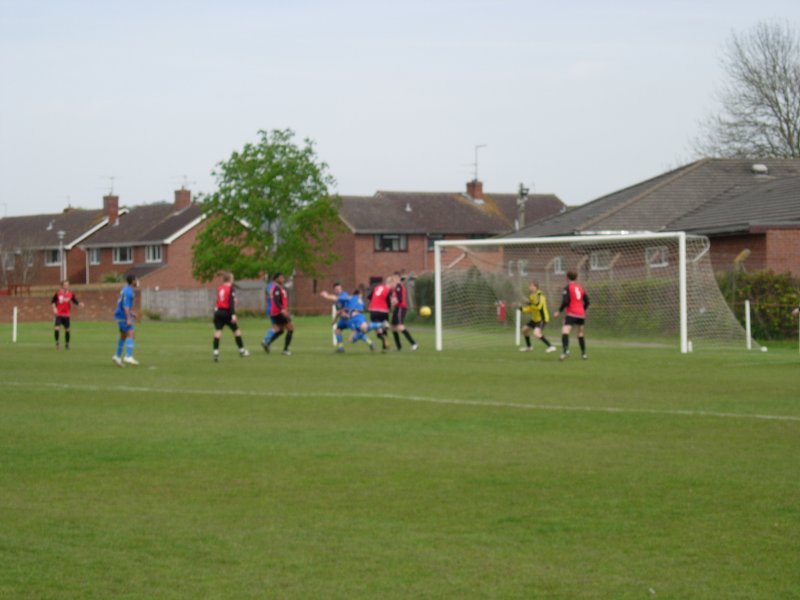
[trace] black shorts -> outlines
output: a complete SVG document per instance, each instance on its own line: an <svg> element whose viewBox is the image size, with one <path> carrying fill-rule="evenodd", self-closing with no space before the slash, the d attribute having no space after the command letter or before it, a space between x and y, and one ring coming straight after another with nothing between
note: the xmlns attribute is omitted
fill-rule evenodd
<svg viewBox="0 0 800 600"><path fill-rule="evenodd" d="M234 331L238 328L234 320L234 314L227 310L219 309L215 311L213 319L215 330L222 330L225 326L229 326Z"/></svg>
<svg viewBox="0 0 800 600"><path fill-rule="evenodd" d="M534 329L538 328L543 330L546 325L546 321L535 321L531 320L525 325L530 329Z"/></svg>
<svg viewBox="0 0 800 600"><path fill-rule="evenodd" d="M70 317L66 316L56 316L54 322L54 326L57 327L62 326L66 329L70 329Z"/></svg>
<svg viewBox="0 0 800 600"><path fill-rule="evenodd" d="M288 325L291 320L290 318L281 313L270 317L272 324L281 327Z"/></svg>
<svg viewBox="0 0 800 600"><path fill-rule="evenodd" d="M388 320L389 316L389 312L370 311L370 318L371 322L376 323L380 323Z"/></svg>
<svg viewBox="0 0 800 600"><path fill-rule="evenodd" d="M584 325L585 319L583 318L566 315L564 323L566 325Z"/></svg>
<svg viewBox="0 0 800 600"><path fill-rule="evenodd" d="M396 326L403 325L407 309L398 307L394 309L392 314L391 325Z"/></svg>

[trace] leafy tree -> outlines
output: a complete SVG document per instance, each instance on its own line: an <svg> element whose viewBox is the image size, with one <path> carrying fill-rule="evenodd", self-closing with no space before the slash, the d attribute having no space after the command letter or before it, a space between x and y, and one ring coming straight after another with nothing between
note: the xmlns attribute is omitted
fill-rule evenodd
<svg viewBox="0 0 800 600"><path fill-rule="evenodd" d="M327 164L318 161L311 140L305 139L302 148L293 142L294 133L289 129L259 132L260 140L255 144L246 144L241 151L233 153L227 161L220 162L214 172L218 188L215 192L201 197L206 225L193 246L193 274L206 282L222 270L231 271L237 278L254 278L265 272L273 273L279 271L289 274L296 270L318 276L320 268L336 259L329 247L340 224L338 218L338 198L330 194L329 189L336 181L327 172Z"/></svg>
<svg viewBox="0 0 800 600"><path fill-rule="evenodd" d="M721 62L727 76L727 82L718 93L720 112L710 116L701 124L702 132L693 145L703 155L725 157L774 158L800 158L800 36L790 25L774 22L761 22L746 33L734 33L728 43Z"/></svg>

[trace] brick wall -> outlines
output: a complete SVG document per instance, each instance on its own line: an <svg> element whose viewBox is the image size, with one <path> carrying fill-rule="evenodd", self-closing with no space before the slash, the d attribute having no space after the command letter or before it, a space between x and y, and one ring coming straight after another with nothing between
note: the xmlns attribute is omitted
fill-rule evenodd
<svg viewBox="0 0 800 600"><path fill-rule="evenodd" d="M713 270L718 271L730 271L733 267L733 260L744 250L749 248L750 254L743 264L744 268L750 272L767 268L767 247L765 235L739 235L733 236L715 237L711 239L711 249L710 254Z"/></svg>
<svg viewBox="0 0 800 600"><path fill-rule="evenodd" d="M732 268L734 259L745 249L750 250L750 254L743 263L744 268L749 271L768 269L778 273L791 273L795 275L800 275L800 229L781 228L783 229L772 229L746 235L717 237L712 238L711 255L712 264L715 271L727 271Z"/></svg>
<svg viewBox="0 0 800 600"><path fill-rule="evenodd" d="M0 323L11 323L13 316L13 307L18 306L18 320L22 322L53 321L53 316L51 300L58 287L54 286L52 291L47 292L43 290L38 291L36 295L26 296L0 296ZM78 299L86 305L84 307L72 306L72 316L73 320L96 321L114 321L113 315L119 296L119 292L122 286L118 285L100 289L83 289L77 285L73 285L71 289ZM140 294L137 293L134 311L140 314Z"/></svg>
<svg viewBox="0 0 800 600"><path fill-rule="evenodd" d="M800 275L800 229L771 229L766 236L766 244L767 264L769 268L778 273L782 273L789 272L796 276Z"/></svg>
<svg viewBox="0 0 800 600"><path fill-rule="evenodd" d="M143 277L140 281L141 287L168 289L194 289L198 288L215 289L221 282L221 277L204 284L194 279L192 275L192 247L198 235L205 225L201 224L174 241L171 245L162 247L162 257L165 265L160 269Z"/></svg>

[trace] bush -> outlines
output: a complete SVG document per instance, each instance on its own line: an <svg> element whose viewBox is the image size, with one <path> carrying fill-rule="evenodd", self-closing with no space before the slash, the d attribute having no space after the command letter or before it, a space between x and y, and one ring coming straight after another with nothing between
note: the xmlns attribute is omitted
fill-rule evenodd
<svg viewBox="0 0 800 600"><path fill-rule="evenodd" d="M717 273L717 281L728 304L740 322L744 324L745 318L744 304L746 299L751 301L751 324L753 337L766 340L779 339L787 339L795 337L797 332L797 324L790 314L792 308L798 306L800 279L788 273L778 274L770 270L763 270L750 273L741 271Z"/></svg>
<svg viewBox="0 0 800 600"><path fill-rule="evenodd" d="M110 272L105 274L102 278L102 283L119 283L123 281L123 275L115 272Z"/></svg>

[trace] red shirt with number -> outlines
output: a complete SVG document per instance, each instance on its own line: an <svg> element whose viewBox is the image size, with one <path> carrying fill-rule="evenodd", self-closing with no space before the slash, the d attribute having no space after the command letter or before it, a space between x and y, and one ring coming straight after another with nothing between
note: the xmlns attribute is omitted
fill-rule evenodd
<svg viewBox="0 0 800 600"><path fill-rule="evenodd" d="M573 281L568 284L565 289L565 293L567 297L568 304L566 308L566 314L569 316L579 318L585 318L587 302L586 293L582 285Z"/></svg>
<svg viewBox="0 0 800 600"><path fill-rule="evenodd" d="M217 288L216 303L215 308L218 310L224 310L232 312L234 311L234 294L231 283L224 283Z"/></svg>
<svg viewBox="0 0 800 600"><path fill-rule="evenodd" d="M389 287L382 283L375 286L372 292L368 308L369 312L380 312L389 313L389 301L390 291Z"/></svg>
<svg viewBox="0 0 800 600"><path fill-rule="evenodd" d="M77 305L79 302L72 292L67 290L62 289L55 293L51 302L55 305L56 312L56 316L63 317L69 317L71 313L71 306L73 303Z"/></svg>

